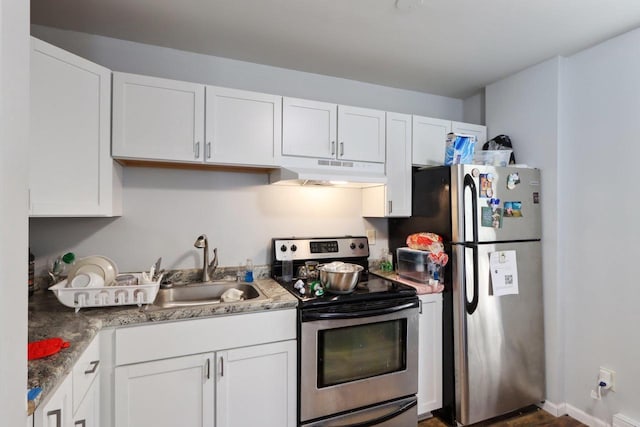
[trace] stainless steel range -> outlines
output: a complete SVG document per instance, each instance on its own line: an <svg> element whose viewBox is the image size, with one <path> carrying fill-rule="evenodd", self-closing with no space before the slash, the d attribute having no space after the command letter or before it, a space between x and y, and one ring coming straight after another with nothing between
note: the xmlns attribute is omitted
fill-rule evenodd
<svg viewBox="0 0 640 427"><path fill-rule="evenodd" d="M300 426L375 426L402 427L417 424L416 394L417 390L418 299L414 288L368 275L369 248L367 238L346 236L333 238L292 238L272 240L272 272L276 280L298 298L298 417ZM305 261L331 262L337 260L364 266L360 281L352 293L315 295L306 287L303 295L294 285L297 281L296 272L304 270ZM293 265L294 276L289 280L282 280L283 265L290 261Z"/></svg>

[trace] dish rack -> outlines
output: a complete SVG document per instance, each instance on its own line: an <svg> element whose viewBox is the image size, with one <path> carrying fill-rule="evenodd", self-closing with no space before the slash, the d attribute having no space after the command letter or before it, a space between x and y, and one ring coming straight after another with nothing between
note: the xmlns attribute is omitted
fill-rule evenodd
<svg viewBox="0 0 640 427"><path fill-rule="evenodd" d="M153 303L158 292L161 278L156 282L126 286L116 286L118 285L96 287L72 288L67 286L67 280L64 280L54 285L49 288L63 305L74 308L76 312L85 307L100 307L113 306L136 305L140 306ZM132 275L138 279L139 284L142 280L142 273L132 273Z"/></svg>

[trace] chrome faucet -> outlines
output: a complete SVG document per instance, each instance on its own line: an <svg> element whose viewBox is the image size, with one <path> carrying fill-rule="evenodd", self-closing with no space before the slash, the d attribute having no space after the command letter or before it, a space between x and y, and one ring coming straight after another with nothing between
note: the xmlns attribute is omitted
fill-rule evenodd
<svg viewBox="0 0 640 427"><path fill-rule="evenodd" d="M203 267L202 278L202 282L209 282L211 277L217 268L218 264L217 248L213 248L213 260L209 263L209 253L208 240L206 234L201 234L194 243L194 247L204 249Z"/></svg>

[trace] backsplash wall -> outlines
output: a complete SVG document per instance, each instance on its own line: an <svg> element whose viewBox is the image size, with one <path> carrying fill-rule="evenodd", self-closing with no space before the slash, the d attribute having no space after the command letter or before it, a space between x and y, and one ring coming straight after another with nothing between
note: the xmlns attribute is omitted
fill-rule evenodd
<svg viewBox="0 0 640 427"><path fill-rule="evenodd" d="M361 217L361 190L350 188L309 187L269 185L267 174L124 167L123 216L114 218L31 218L29 224L29 245L36 258L36 269L43 273L48 259L67 251L74 251L79 257L97 254L106 256L114 260L121 271L138 271L149 268L158 257L163 256L163 267L169 269L198 268L202 266L202 250L194 248L193 244L199 234L207 234L211 248L217 247L220 266L235 266L249 258L257 265L270 264L270 239L274 237L301 236L328 236L354 234L364 235L367 228L376 229L376 244L371 246L371 254L375 259L382 248L387 246L387 227L385 219L367 219Z"/></svg>

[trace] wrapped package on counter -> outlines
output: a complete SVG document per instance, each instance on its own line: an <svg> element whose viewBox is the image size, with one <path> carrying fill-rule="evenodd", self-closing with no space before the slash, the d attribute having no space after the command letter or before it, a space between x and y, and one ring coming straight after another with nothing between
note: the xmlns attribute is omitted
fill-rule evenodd
<svg viewBox="0 0 640 427"><path fill-rule="evenodd" d="M462 135L453 133L449 133L447 136L445 152L445 165L460 164L472 164L473 162L476 139L475 135Z"/></svg>

